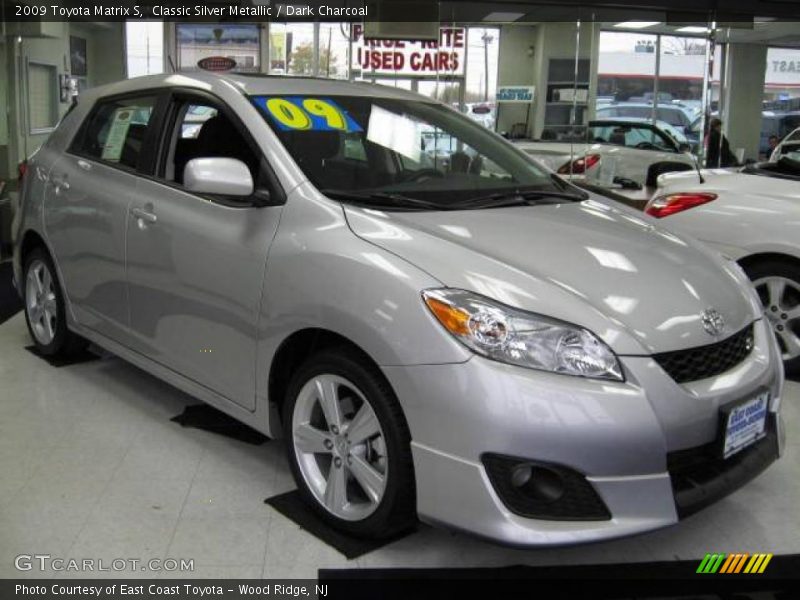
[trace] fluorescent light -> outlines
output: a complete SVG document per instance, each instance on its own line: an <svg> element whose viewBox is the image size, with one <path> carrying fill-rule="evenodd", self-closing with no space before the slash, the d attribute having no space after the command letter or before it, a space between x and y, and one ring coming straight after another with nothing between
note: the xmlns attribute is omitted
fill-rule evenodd
<svg viewBox="0 0 800 600"><path fill-rule="evenodd" d="M511 12L493 12L486 15L483 19L483 21L498 22L513 22L517 20L525 15L525 13Z"/></svg>
<svg viewBox="0 0 800 600"><path fill-rule="evenodd" d="M613 27L617 28L630 29L643 29L651 27L659 24L661 22L635 21L626 21L615 24Z"/></svg>
<svg viewBox="0 0 800 600"><path fill-rule="evenodd" d="M707 33L711 30L707 27L701 26L687 26L676 29L676 31L680 32L691 33Z"/></svg>

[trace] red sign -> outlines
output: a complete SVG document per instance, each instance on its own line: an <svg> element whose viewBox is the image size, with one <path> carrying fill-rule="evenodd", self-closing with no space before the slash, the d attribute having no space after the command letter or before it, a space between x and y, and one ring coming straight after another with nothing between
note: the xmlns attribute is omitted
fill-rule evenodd
<svg viewBox="0 0 800 600"><path fill-rule="evenodd" d="M201 69L217 72L230 70L236 67L236 61L232 58L220 56L210 56L199 60L196 65Z"/></svg>
<svg viewBox="0 0 800 600"><path fill-rule="evenodd" d="M361 70L363 74L370 73L403 75L420 77L440 75L463 76L465 72L466 44L466 33L463 27L441 27L439 33L439 39L435 41L408 41L398 40L364 39L362 24L353 24L353 70Z"/></svg>

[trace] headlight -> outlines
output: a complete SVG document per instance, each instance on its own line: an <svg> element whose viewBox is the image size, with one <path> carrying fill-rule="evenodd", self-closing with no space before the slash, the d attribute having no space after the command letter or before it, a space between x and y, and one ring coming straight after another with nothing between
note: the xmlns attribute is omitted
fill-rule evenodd
<svg viewBox="0 0 800 600"><path fill-rule="evenodd" d="M610 348L589 331L580 327L506 306L474 293L455 289L425 290L422 295L427 306L442 325L462 343L478 354L505 363L563 374L620 381L624 380L619 362Z"/></svg>

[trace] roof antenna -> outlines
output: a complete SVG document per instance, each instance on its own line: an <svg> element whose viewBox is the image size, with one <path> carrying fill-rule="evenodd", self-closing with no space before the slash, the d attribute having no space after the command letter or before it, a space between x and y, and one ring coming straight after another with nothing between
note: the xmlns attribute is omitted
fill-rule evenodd
<svg viewBox="0 0 800 600"><path fill-rule="evenodd" d="M174 73L178 70L175 67L171 54L170 56L169 53L167 57L169 64L172 73Z"/></svg>

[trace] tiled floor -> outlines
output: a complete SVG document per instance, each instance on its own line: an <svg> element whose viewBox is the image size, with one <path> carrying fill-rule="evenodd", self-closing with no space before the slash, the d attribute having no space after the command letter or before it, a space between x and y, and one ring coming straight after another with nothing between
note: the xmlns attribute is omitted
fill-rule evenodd
<svg viewBox="0 0 800 600"><path fill-rule="evenodd" d="M0 326L0 577L26 576L13 568L13 558L20 554L49 554L54 557L99 559L168 557L194 559L193 577L314 577L319 567L483 566L565 564L683 559L700 557L709 550L787 553L800 552L800 433L800 383L788 383L784 400L789 440L787 455L757 480L725 500L670 529L619 541L582 547L523 551L499 547L465 536L423 526L419 532L351 562L262 503L264 498L293 488L280 442L253 446L202 431L182 428L168 420L194 400L139 370L113 358L55 369L23 349L30 343L21 314ZM153 576L146 573L126 571L114 575Z"/></svg>

